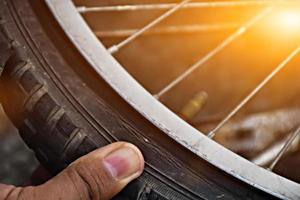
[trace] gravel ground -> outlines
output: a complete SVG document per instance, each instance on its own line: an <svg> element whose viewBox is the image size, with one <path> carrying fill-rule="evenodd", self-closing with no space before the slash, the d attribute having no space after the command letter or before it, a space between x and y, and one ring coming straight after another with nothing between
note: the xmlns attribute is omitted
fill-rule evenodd
<svg viewBox="0 0 300 200"><path fill-rule="evenodd" d="M13 184L19 186L23 184L29 179L33 171L34 171L38 164L37 160L35 158L33 153L29 150L20 137L16 129L12 125L4 114L2 108L0 108L0 183Z"/></svg>

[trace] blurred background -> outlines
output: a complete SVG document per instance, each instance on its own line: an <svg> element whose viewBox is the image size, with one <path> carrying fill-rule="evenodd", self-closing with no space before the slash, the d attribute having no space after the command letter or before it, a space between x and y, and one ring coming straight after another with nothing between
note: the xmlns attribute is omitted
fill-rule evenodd
<svg viewBox="0 0 300 200"><path fill-rule="evenodd" d="M32 173L38 166L38 162L35 157L32 151L27 148L27 147L20 137L18 132L5 115L0 103L0 183L11 184L15 185L20 186L27 182L30 178Z"/></svg>
<svg viewBox="0 0 300 200"><path fill-rule="evenodd" d="M293 5L283 5L276 8L269 14L258 22L219 53L161 98L161 101L176 113L180 112L181 108L200 91L205 91L209 98L205 107L192 120L197 123L214 118L221 118L227 113L268 74L294 50L300 45L300 7ZM266 6L255 6L233 6L209 7L182 9L156 26L152 30L138 38L114 55L126 70L151 93L155 94L204 56L238 29L261 12ZM82 15L105 46L109 47L123 40L131 34L165 12L166 10L155 9L147 10L111 12L89 12ZM300 105L299 93L300 89L299 75L300 69L298 65L300 58L296 57L273 81L264 88L262 92L242 110L241 114L272 110L288 106ZM178 3L178 0L122 0L106 1L92 0L88 1L80 0L74 0L76 5L89 7L100 6L133 5L169 3ZM195 1L196 2L217 2L221 0ZM188 27L194 27L191 31ZM171 26L173 31L169 31Z"/></svg>

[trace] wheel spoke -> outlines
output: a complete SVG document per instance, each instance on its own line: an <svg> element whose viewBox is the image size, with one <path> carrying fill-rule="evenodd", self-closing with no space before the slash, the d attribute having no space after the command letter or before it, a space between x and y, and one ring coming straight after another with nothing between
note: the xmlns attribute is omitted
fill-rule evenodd
<svg viewBox="0 0 300 200"><path fill-rule="evenodd" d="M273 10L273 7L269 7L265 9L264 9L257 15L242 26L236 31L222 42L215 48L207 54L201 59L189 68L179 76L171 82L160 91L156 94L153 96L158 99L186 78L196 70L202 66L208 61L221 51L249 29L250 28L267 15Z"/></svg>
<svg viewBox="0 0 300 200"><path fill-rule="evenodd" d="M234 23L229 23L227 24L211 24L195 25L175 26L170 26L158 28L145 32L145 35L170 34L178 34L199 33L204 32L219 31L230 30L235 28L240 27L240 24ZM95 31L95 35L102 38L105 37L127 37L133 34L139 30L136 29L122 29L124 30L104 31Z"/></svg>
<svg viewBox="0 0 300 200"><path fill-rule="evenodd" d="M118 52L121 48L125 46L134 40L142 34L156 25L174 13L184 6L186 4L190 2L192 0L183 0L181 3L177 4L169 10L154 20L152 21L144 27L133 34L123 41L116 45L114 45L108 49L108 52L112 54Z"/></svg>
<svg viewBox="0 0 300 200"><path fill-rule="evenodd" d="M274 161L277 156L283 148L285 144L285 143L289 137L289 136L285 138L271 147L267 149L261 153L251 160L254 164L261 166L265 166L267 165L273 161ZM296 146L294 145L296 141L295 140L292 144L292 146Z"/></svg>
<svg viewBox="0 0 300 200"><path fill-rule="evenodd" d="M296 140L296 139L300 134L300 125L299 128L292 134L291 135L287 140L285 143L285 144L281 150L278 154L275 159L272 163L269 168L271 170L273 170L276 165L280 160L286 151L288 151L291 146L292 145L294 140Z"/></svg>
<svg viewBox="0 0 300 200"><path fill-rule="evenodd" d="M213 138L215 135L219 130L221 128L239 111L258 93L261 89L275 77L282 69L286 67L289 62L296 56L300 53L300 46L294 50L289 56L272 71L256 88L247 96L230 112L216 127L216 128L211 131L208 135L208 137Z"/></svg>
<svg viewBox="0 0 300 200"><path fill-rule="evenodd" d="M99 12L131 11L150 10L163 10L170 9L176 6L178 4L172 3L166 3L164 4L150 4L132 5L128 5L106 6L101 6L91 7L81 6L77 7L78 12L82 13ZM208 2L200 2L188 3L181 7L186 9L189 8L213 8L234 7L239 7L260 6L264 6L274 4L274 0L249 0L245 1L230 1ZM299 1L295 0L288 0L284 1L278 2L278 4L283 5L299 4Z"/></svg>

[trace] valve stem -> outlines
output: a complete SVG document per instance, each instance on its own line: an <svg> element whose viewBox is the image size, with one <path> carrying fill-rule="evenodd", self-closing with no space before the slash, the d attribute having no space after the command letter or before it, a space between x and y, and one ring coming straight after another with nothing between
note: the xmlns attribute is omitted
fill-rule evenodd
<svg viewBox="0 0 300 200"><path fill-rule="evenodd" d="M203 108L207 102L208 98L208 94L204 91L202 91L198 93L183 106L179 113L179 114L184 120L189 122L190 121L196 116L196 114L200 112Z"/></svg>

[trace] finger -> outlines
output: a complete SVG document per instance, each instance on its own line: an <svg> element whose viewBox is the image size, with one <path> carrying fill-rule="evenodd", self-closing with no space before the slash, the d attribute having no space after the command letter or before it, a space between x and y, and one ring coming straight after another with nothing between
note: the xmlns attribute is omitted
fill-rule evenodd
<svg viewBox="0 0 300 200"><path fill-rule="evenodd" d="M32 174L30 180L29 180L22 185L24 186L36 186L44 183L53 177L49 171L41 165L39 165Z"/></svg>
<svg viewBox="0 0 300 200"><path fill-rule="evenodd" d="M144 160L142 154L134 145L123 142L118 142L99 149L79 159L73 163L59 175L42 185L37 187L15 188L12 190L3 186L0 186L0 200L1 198L1 191L8 191L7 196L2 195L5 199L8 195L8 199L43 199L47 200L62 199L68 200L91 199L106 200L110 199L119 192L131 181L141 175L144 167Z"/></svg>

